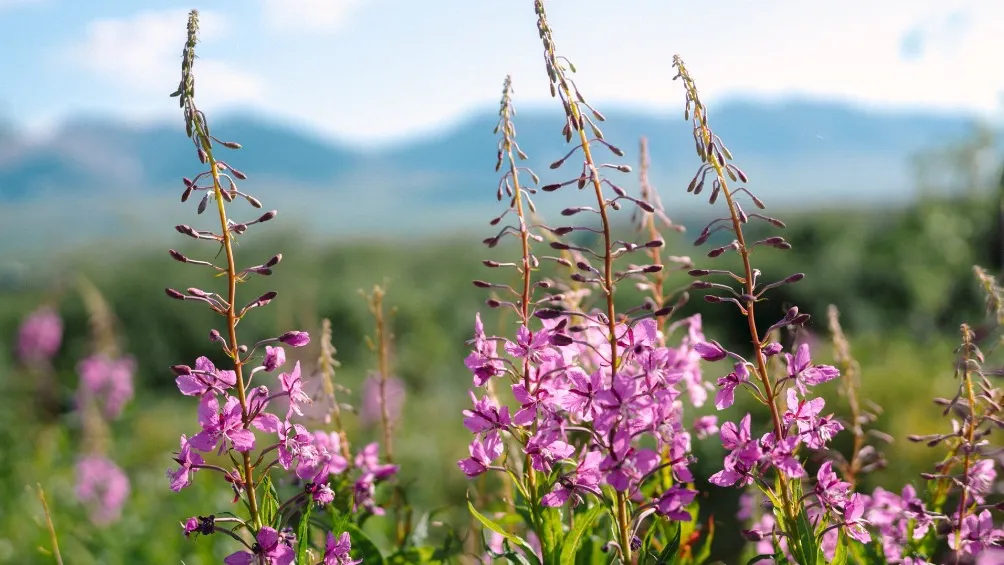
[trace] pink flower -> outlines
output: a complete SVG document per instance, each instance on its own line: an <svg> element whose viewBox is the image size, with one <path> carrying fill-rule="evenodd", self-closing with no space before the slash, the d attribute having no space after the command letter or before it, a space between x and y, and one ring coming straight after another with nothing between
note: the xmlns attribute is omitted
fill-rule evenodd
<svg viewBox="0 0 1004 565"><path fill-rule="evenodd" d="M174 460L181 466L177 469L169 469L166 474L170 480L170 486L171 490L178 492L192 483L192 476L204 462L203 458L197 453L192 452L190 443L187 437L183 434L180 439L180 451Z"/></svg>
<svg viewBox="0 0 1004 565"><path fill-rule="evenodd" d="M119 520L121 510L130 492L130 485L128 477L114 462L103 456L95 455L84 457L78 461L76 468L77 477L76 488L76 495L79 501L91 507L91 520L97 525L107 525Z"/></svg>
<svg viewBox="0 0 1004 565"><path fill-rule="evenodd" d="M241 452L246 452L254 449L255 439L254 435L250 430L243 428L242 411L239 400L235 397L228 397L221 411L216 395L207 395L202 397L199 408L199 421L202 426L203 430L190 439L192 447L204 452L211 452L219 446L218 454L223 454L229 442L231 448Z"/></svg>
<svg viewBox="0 0 1004 565"><path fill-rule="evenodd" d="M82 360L77 367L81 387L78 394L80 403L86 402L86 397L91 396L97 399L106 418L110 420L117 418L121 413L126 403L133 398L134 393L133 384L133 376L135 369L135 360L131 357L112 359L102 355L96 355Z"/></svg>
<svg viewBox="0 0 1004 565"><path fill-rule="evenodd" d="M277 531L271 527L265 526L260 529L256 536L255 553L244 551L235 552L224 559L225 565L289 565L294 562L295 552L286 539L282 539Z"/></svg>
<svg viewBox="0 0 1004 565"><path fill-rule="evenodd" d="M323 565L356 565L363 562L360 560L352 560L350 555L351 549L351 540L348 532L343 532L337 539L330 531L327 535L325 551L323 559Z"/></svg>
<svg viewBox="0 0 1004 565"><path fill-rule="evenodd" d="M33 362L52 358L58 350L61 344L63 332L63 323L58 313L50 307L44 306L37 309L25 318L20 328L18 337L17 350L18 357L24 362Z"/></svg>

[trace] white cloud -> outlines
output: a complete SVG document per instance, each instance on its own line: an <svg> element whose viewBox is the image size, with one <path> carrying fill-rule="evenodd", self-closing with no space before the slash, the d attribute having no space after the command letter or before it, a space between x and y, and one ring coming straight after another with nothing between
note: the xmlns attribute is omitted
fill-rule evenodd
<svg viewBox="0 0 1004 565"><path fill-rule="evenodd" d="M186 34L187 11L183 10L144 12L125 18L110 18L94 20L87 24L83 40L65 48L62 54L65 59L85 69L137 92L148 93L172 91L180 77L181 52ZM205 106L260 100L265 92L264 81L258 76L211 57L204 58L200 55L196 62L196 91ZM223 19L210 12L200 12L200 41L209 42L224 37L228 32Z"/></svg>
<svg viewBox="0 0 1004 565"><path fill-rule="evenodd" d="M354 10L361 4L361 0L262 0L263 16L268 26L277 31L308 31L319 32L336 30L342 26Z"/></svg>

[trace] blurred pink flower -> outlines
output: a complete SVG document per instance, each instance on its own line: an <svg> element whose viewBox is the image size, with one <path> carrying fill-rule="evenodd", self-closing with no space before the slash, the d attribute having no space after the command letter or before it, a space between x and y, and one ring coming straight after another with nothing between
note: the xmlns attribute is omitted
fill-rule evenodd
<svg viewBox="0 0 1004 565"><path fill-rule="evenodd" d="M120 415L126 403L132 399L134 393L133 384L133 376L135 368L135 360L129 356L113 359L103 355L95 355L78 362L77 370L80 377L80 387L78 395L92 395L99 403L106 418L112 420ZM78 402L83 402L83 396L78 396Z"/></svg>
<svg viewBox="0 0 1004 565"><path fill-rule="evenodd" d="M17 346L17 355L24 363L48 359L52 358L58 350L61 344L63 331L63 322L58 313L49 306L42 306L27 316L20 327Z"/></svg>
<svg viewBox="0 0 1004 565"><path fill-rule="evenodd" d="M77 479L76 486L76 495L79 501L89 507L91 511L91 520L98 525L105 525L110 524L118 520L123 506L130 492L130 485L128 477L114 462L100 455L82 457L78 462L76 468Z"/></svg>

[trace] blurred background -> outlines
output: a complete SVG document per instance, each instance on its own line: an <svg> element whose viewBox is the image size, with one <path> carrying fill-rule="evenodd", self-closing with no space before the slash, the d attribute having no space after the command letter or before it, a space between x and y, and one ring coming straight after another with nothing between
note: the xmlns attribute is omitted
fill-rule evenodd
<svg viewBox="0 0 1004 565"><path fill-rule="evenodd" d="M482 239L496 233L486 222L504 209L495 199L495 121L503 77L514 76L517 139L544 184L563 180L546 166L564 153L562 109L549 96L531 1L265 0L220 2L0 0L0 216L0 431L0 563L50 563L48 536L35 484L45 488L63 553L69 563L208 563L230 546L217 540L186 541L177 523L188 516L229 508L231 494L206 481L173 494L164 475L181 434L197 432L196 403L178 394L169 366L215 353L206 336L218 321L204 308L167 300L162 289L213 285L204 272L173 262L168 247L208 260L215 251L191 245L173 229L179 222L209 230L213 219L195 216L195 202L181 203L182 179L200 172L175 98L188 8L200 8L203 23L195 93L217 136L244 145L224 158L250 177L241 187L280 215L242 239L236 254L251 266L283 252L274 276L250 281L244 297L275 288L280 298L240 325L246 343L296 328L318 337L322 318L330 318L344 401L363 407L364 380L377 363L363 339L375 326L359 290L386 283L395 339L393 365L405 392L395 448L414 507L424 512L447 506L443 520L462 530L469 519L462 505L470 484L456 467L469 438L460 421L471 380L462 360L485 294L469 282L484 277ZM772 216L785 220L792 252L756 254L755 265L773 278L804 271L806 280L779 291L761 311L767 326L792 303L815 316L809 327L818 363L832 358L825 308L835 304L862 370L864 396L885 408L876 427L892 435L888 469L868 477L868 486L892 485L929 468L938 454L903 438L944 428L931 397L950 395L959 323L982 321L982 300L971 265L1000 274L1004 257L1001 237L1003 76L992 66L1004 46L1004 5L994 1L845 1L830 7L786 0L726 3L710 13L700 4L655 0L554 0L547 4L559 51L576 63L578 87L607 118L603 133L636 165L639 139L647 136L652 160L650 175L670 217L689 232L667 235L670 254L689 255L694 237L718 211L684 189L699 165L671 60L681 53L709 106L710 120ZM118 353L135 357L134 394L100 444L131 483L119 516L97 525L79 493L76 463L92 443L73 399L82 379L78 363L101 348L91 284L107 307ZM18 348L18 327L43 305L62 317L61 336L45 363L26 363ZM702 310L706 335L741 349L745 324L733 311L692 300L681 316ZM695 444L702 480L721 465L714 439ZM544 218L579 199L576 190L538 196ZM736 513L735 492L702 503L724 524ZM360 442L380 435L362 412L346 420ZM319 353L316 340L295 355L313 372ZM258 214L234 203L235 217L250 220ZM833 394L828 410L847 410ZM751 406L737 406L721 416L730 418ZM634 173L622 185L637 191Z"/></svg>

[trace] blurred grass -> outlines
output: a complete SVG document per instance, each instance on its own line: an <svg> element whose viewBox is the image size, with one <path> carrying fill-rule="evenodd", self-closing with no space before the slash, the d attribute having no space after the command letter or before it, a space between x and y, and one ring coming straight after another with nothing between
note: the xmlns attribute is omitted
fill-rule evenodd
<svg viewBox="0 0 1004 565"><path fill-rule="evenodd" d="M121 521L105 529L93 528L73 495L73 465L79 440L79 423L68 409L48 420L33 407L31 374L18 368L9 348L0 352L0 563L51 563L38 548L50 545L34 484L43 484L66 563L212 563L234 549L225 539L185 540L178 522L190 516L233 509L229 492L205 472L198 474L194 486L177 494L170 492L165 474L181 434L197 430L195 401L178 395L168 366L206 355L220 362L206 336L217 320L204 306L167 300L163 287L209 286L208 272L171 262L164 249L119 255L111 248L86 251L57 262L39 256L22 277L1 280L0 333L11 344L21 318L45 299L57 302L66 324L64 343L54 363L67 409L77 381L73 365L90 350L86 311L71 285L79 272L98 286L118 318L122 346L138 359L137 396L114 426L114 458L131 477L132 491ZM886 408L875 427L897 438L886 450L890 467L867 478L863 487L897 488L936 461L937 451L905 441L905 435L947 429L931 398L951 394L954 340L959 322L980 320L981 304L969 271L973 263L992 264L990 201L985 197L952 201L928 201L904 210L849 210L802 214L789 220L787 236L795 246L792 253L757 253L754 259L767 280L805 271L806 281L783 289L758 309L767 327L792 303L816 316L809 328L819 345L813 350L816 362L828 362L830 355L824 317L826 304L837 303L862 371L862 396ZM361 339L373 326L358 290L389 280L388 305L398 308L394 323L397 374L408 386L404 415L397 432L396 455L402 465L401 480L411 485L411 502L420 512L451 506L444 519L462 529L468 520L462 501L471 485L456 468L455 461L465 456L469 436L460 424L471 380L462 363L476 310L483 310L484 293L468 281L487 276L479 261L487 256L475 243L480 237L325 245L281 236L246 240L236 253L242 263L257 264L279 251L285 255L273 278L254 277L239 293L249 301L266 289L278 289L279 298L240 325L241 340L248 343L295 327L317 335L321 318L330 318L341 367L335 378L354 393L341 399L359 405L357 392L374 360ZM744 322L729 308L705 304L695 295L680 316L702 309L706 334L742 351ZM726 524L735 513L736 490L706 490L703 512ZM702 480L720 468L721 452L715 437L695 443L696 471ZM378 436L377 430L361 429L348 417L357 446ZM832 383L827 388L827 412L846 413ZM318 356L317 343L291 353L311 367ZM719 417L734 420L756 407L742 401ZM670 254L690 254L689 238L669 240ZM629 305L639 296L625 285L618 299ZM715 364L706 368L705 378L713 382L724 368ZM722 535L717 548L725 552L734 541ZM497 328L495 318L488 314L486 328ZM178 250L202 258L206 251ZM690 279L678 274L677 285Z"/></svg>

